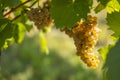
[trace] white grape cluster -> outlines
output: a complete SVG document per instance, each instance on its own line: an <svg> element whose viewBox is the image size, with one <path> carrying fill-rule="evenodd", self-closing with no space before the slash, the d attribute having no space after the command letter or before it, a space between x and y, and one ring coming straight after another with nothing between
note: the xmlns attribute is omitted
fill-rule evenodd
<svg viewBox="0 0 120 80"><path fill-rule="evenodd" d="M66 29L62 30L66 32L65 33L69 35L69 36L73 38L75 46L76 46L77 53L76 53L83 61L83 62L87 64L87 66L94 68L96 68L98 65L99 61L98 57L94 54L93 55L93 50L98 40L99 33L102 31L96 26L97 24L97 17L93 17L90 15L88 15L88 17L86 21L81 20L81 21L76 23L76 25L70 30Z"/></svg>
<svg viewBox="0 0 120 80"><path fill-rule="evenodd" d="M46 8L43 7L42 9L38 8L31 8L31 10L27 11L28 18L32 21L33 21L37 28L39 29L43 29L44 27L49 26L52 24L52 18L50 16L49 9L45 7Z"/></svg>

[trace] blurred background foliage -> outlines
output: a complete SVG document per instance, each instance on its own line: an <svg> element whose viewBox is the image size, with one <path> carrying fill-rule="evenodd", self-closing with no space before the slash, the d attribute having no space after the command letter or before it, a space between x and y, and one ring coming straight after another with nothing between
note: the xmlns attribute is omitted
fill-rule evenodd
<svg viewBox="0 0 120 80"><path fill-rule="evenodd" d="M41 47L39 43L40 43L39 33L37 32L32 31L26 34L26 35L22 43L20 44L14 44L9 47L6 51L2 51L1 67L0 71L0 80L102 80L101 70L100 68L95 70L93 70L89 68L82 62L81 61L79 57L75 55L75 47L73 41L66 35L58 30L54 29L53 30L53 31L45 35L45 37L47 41L49 50L49 54L47 55L41 52Z"/></svg>

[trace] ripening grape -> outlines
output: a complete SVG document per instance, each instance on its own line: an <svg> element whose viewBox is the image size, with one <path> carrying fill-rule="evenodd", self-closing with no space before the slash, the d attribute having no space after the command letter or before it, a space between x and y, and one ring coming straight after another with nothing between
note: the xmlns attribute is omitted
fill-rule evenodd
<svg viewBox="0 0 120 80"><path fill-rule="evenodd" d="M86 63L88 67L95 68L96 68L97 64L98 66L99 61L97 56L91 53L86 53L88 54L81 55L80 57L84 62L85 63Z"/></svg>
<svg viewBox="0 0 120 80"><path fill-rule="evenodd" d="M47 26L52 26L53 22L52 18L50 16L49 9L45 7L46 8L43 7L42 9L36 8L31 8L31 10L29 11L27 11L28 18L32 21L33 21L37 28L38 29L42 29Z"/></svg>
<svg viewBox="0 0 120 80"><path fill-rule="evenodd" d="M87 66L94 68L96 68L99 62L99 61L98 57L94 54L93 53L94 48L98 40L99 33L101 32L99 28L97 26L96 28L97 22L97 17L93 17L90 15L89 15L86 21L81 20L81 21L76 23L76 24L72 29L72 30L65 29L62 31L66 31L64 32L69 35L69 36L73 38L75 46L76 46L77 53L76 53L83 61L83 62L87 64Z"/></svg>

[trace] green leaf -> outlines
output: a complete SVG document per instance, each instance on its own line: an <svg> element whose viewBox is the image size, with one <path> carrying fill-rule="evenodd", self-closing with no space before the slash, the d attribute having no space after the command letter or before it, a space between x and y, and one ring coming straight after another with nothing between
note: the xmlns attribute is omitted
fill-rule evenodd
<svg viewBox="0 0 120 80"><path fill-rule="evenodd" d="M87 17L87 13L90 11L89 8L89 2L88 4L87 0L74 0L76 1L70 0L52 0L50 12L51 12L51 15L54 20L55 24L57 28L62 28L66 27L70 28L74 26L74 24L82 18L86 18Z"/></svg>
<svg viewBox="0 0 120 80"><path fill-rule="evenodd" d="M107 14L107 24L109 25L110 29L114 31L115 33L114 34L115 36L119 36L120 38L120 12L115 12L111 14Z"/></svg>
<svg viewBox="0 0 120 80"><path fill-rule="evenodd" d="M3 33L5 29L5 28L9 22L9 20L7 19L0 19L0 50L1 48L4 44L5 41Z"/></svg>
<svg viewBox="0 0 120 80"><path fill-rule="evenodd" d="M116 0L112 0L108 2L106 8L109 14L110 13L111 13L115 11L119 12L120 10L120 5L118 1Z"/></svg>
<svg viewBox="0 0 120 80"><path fill-rule="evenodd" d="M99 1L102 5L106 6L106 4L111 0L98 0L98 3Z"/></svg>
<svg viewBox="0 0 120 80"><path fill-rule="evenodd" d="M20 24L24 25L24 26L28 32L29 31L33 28L33 22L29 20L28 21L28 17L25 13L24 15L25 11L24 10L20 10L20 11L21 16L16 20L15 19L14 23L22 23ZM17 14L20 12L17 13L15 14Z"/></svg>
<svg viewBox="0 0 120 80"><path fill-rule="evenodd" d="M119 3L120 5L120 0L117 0Z"/></svg>
<svg viewBox="0 0 120 80"><path fill-rule="evenodd" d="M104 65L104 69L107 69L107 76L108 80L120 80L120 74L119 76L120 68L120 61L119 63L120 59L120 40L119 40L116 45L116 46L111 49L107 57L106 64Z"/></svg>
<svg viewBox="0 0 120 80"><path fill-rule="evenodd" d="M11 38L13 35L14 29L14 25L13 24L9 22L10 23L7 23L3 30L0 32L0 47L1 49L4 44L6 39Z"/></svg>
<svg viewBox="0 0 120 80"><path fill-rule="evenodd" d="M88 0L88 3L90 7L92 7L93 1L94 0Z"/></svg>
<svg viewBox="0 0 120 80"><path fill-rule="evenodd" d="M48 55L49 54L49 50L48 49L46 40L44 35L42 31L40 31L39 36L40 45L41 49L41 52L47 54Z"/></svg>
<svg viewBox="0 0 120 80"><path fill-rule="evenodd" d="M28 22L27 20L25 24L24 22L24 25L27 31L29 32L33 27L33 23L32 22L28 20Z"/></svg>
<svg viewBox="0 0 120 80"><path fill-rule="evenodd" d="M2 6L2 4L0 4L0 14L1 12L0 16L0 20L3 16L3 15L2 12L3 14L3 10L4 8Z"/></svg>
<svg viewBox="0 0 120 80"><path fill-rule="evenodd" d="M0 32L3 30L8 23L10 21L7 19L0 19Z"/></svg>
<svg viewBox="0 0 120 80"><path fill-rule="evenodd" d="M7 6L11 7L14 7L21 2L19 1L21 0L1 0L1 4L5 7L9 7Z"/></svg>
<svg viewBox="0 0 120 80"><path fill-rule="evenodd" d="M9 22L11 20L7 19L0 19L0 26L4 24Z"/></svg>
<svg viewBox="0 0 120 80"><path fill-rule="evenodd" d="M1 49L4 50L5 50L9 47L8 46L14 43L14 41L13 37L10 38L5 40L5 42Z"/></svg>
<svg viewBox="0 0 120 80"><path fill-rule="evenodd" d="M105 7L108 13L111 13L115 11L118 11L119 13L120 7L120 2L117 1L119 0L97 0L100 2L95 9L95 11L96 13L104 9Z"/></svg>
<svg viewBox="0 0 120 80"><path fill-rule="evenodd" d="M73 5L75 13L78 18L78 19L83 18L87 18L87 13L90 11L89 6L89 2L88 4L87 0L75 0L74 7ZM76 19L77 19L77 18L76 17Z"/></svg>
<svg viewBox="0 0 120 80"><path fill-rule="evenodd" d="M19 43L19 40L18 42L19 38L19 33L18 35L19 31L18 26L17 24L14 31L14 35L13 36L16 43Z"/></svg>
<svg viewBox="0 0 120 80"><path fill-rule="evenodd" d="M105 7L103 4L99 3L95 9L93 10L97 13L104 9Z"/></svg>
<svg viewBox="0 0 120 80"><path fill-rule="evenodd" d="M14 33L14 38L16 43L21 43L23 41L25 34L26 30L24 25L23 24L19 22L20 23L17 23Z"/></svg>

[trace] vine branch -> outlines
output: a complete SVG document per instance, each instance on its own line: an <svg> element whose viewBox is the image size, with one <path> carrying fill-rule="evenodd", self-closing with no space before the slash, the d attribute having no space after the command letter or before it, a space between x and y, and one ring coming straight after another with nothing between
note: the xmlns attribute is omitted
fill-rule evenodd
<svg viewBox="0 0 120 80"><path fill-rule="evenodd" d="M7 16L9 14L22 6L27 3L31 1L32 0L28 0L20 4L14 8L13 7L10 11L3 15L3 17Z"/></svg>
<svg viewBox="0 0 120 80"><path fill-rule="evenodd" d="M28 8L30 8L36 4L37 0L31 4ZM22 15L21 14L17 15L14 19L11 20L13 21L17 19ZM25 12L26 14L26 11Z"/></svg>

